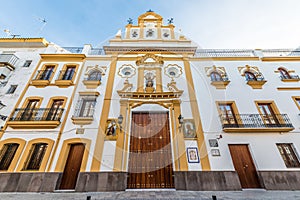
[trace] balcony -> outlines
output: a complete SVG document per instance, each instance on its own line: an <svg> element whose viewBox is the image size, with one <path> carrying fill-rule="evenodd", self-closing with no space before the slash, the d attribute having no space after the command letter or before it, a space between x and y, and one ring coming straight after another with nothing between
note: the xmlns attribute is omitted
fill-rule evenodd
<svg viewBox="0 0 300 200"><path fill-rule="evenodd" d="M11 71L15 69L16 68L16 64L19 59L18 57L17 57L13 54L0 54L0 66L2 65L6 65Z"/></svg>
<svg viewBox="0 0 300 200"><path fill-rule="evenodd" d="M35 129L40 129L55 128L59 126L62 114L63 114L64 109L60 108L55 109L45 108L32 109L20 108L16 108L13 115L7 123L10 127L14 128Z"/></svg>
<svg viewBox="0 0 300 200"><path fill-rule="evenodd" d="M225 75L221 77L217 77L213 78L211 76L211 85L215 86L217 90L218 89L226 89L226 87L230 82L226 74Z"/></svg>
<svg viewBox="0 0 300 200"><path fill-rule="evenodd" d="M74 114L71 119L72 119L74 125L75 124L80 125L84 125L91 124L92 123L94 119L93 120L94 109L90 108L78 108L80 109L76 109Z"/></svg>
<svg viewBox="0 0 300 200"><path fill-rule="evenodd" d="M34 79L32 80L31 84L37 87L44 87L50 84L50 80L53 74L53 71L45 70L39 70L36 75Z"/></svg>
<svg viewBox="0 0 300 200"><path fill-rule="evenodd" d="M87 89L96 89L101 83L101 76L99 77L90 77L86 78L83 80L83 84L85 85Z"/></svg>
<svg viewBox="0 0 300 200"><path fill-rule="evenodd" d="M294 128L287 114L276 114L272 115L254 114L237 114L235 115L220 115L220 118L222 123L222 127L224 132L288 132L293 130Z"/></svg>
<svg viewBox="0 0 300 200"><path fill-rule="evenodd" d="M286 82L298 82L300 79L298 75L296 75L282 76L281 74L280 79L281 77L281 81Z"/></svg>
<svg viewBox="0 0 300 200"><path fill-rule="evenodd" d="M75 71L65 70L61 70L59 74L57 79L55 80L55 84L60 87L66 87L70 86L74 84L73 80L75 76L76 72Z"/></svg>
<svg viewBox="0 0 300 200"><path fill-rule="evenodd" d="M262 89L262 86L267 82L262 75L263 74L257 74L255 78L253 77L246 77L247 84L253 88L254 89Z"/></svg>

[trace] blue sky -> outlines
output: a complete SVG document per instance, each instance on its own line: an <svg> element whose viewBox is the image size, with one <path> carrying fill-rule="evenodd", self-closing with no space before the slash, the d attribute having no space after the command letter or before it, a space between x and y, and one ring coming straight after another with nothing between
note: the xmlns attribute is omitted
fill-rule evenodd
<svg viewBox="0 0 300 200"><path fill-rule="evenodd" d="M151 9L164 17L165 23L168 18L173 17L176 28L181 29L184 34L198 44L203 48L295 48L300 46L300 0L84 0L0 0L4 2L0 14L0 37L6 37L5 29L9 29L12 34L19 34L23 37L42 37L61 46L82 46L85 44L91 44L95 47L99 47L116 33L120 29L124 30L129 16L136 23L139 15ZM44 18L48 22L44 25L39 18Z"/></svg>

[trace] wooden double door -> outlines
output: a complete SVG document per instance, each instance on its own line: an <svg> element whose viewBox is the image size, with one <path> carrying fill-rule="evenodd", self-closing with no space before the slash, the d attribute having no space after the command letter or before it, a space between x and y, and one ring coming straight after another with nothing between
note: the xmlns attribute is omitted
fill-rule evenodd
<svg viewBox="0 0 300 200"><path fill-rule="evenodd" d="M239 177L242 188L261 188L261 185L258 176L257 171L252 158L249 150L248 145L240 144L231 144L233 145L229 145L229 148L233 162L235 168Z"/></svg>
<svg viewBox="0 0 300 200"><path fill-rule="evenodd" d="M130 142L130 148L128 172L128 177L127 188L131 189L142 188L174 188L171 145L170 138L169 118L168 112L132 112L132 120Z"/></svg>

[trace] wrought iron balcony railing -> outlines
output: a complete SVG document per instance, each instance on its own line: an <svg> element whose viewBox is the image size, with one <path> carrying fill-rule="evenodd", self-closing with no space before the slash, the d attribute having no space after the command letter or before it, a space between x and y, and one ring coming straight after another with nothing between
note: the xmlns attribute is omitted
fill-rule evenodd
<svg viewBox="0 0 300 200"><path fill-rule="evenodd" d="M63 48L71 53L77 54L82 53L83 47L61 47Z"/></svg>
<svg viewBox="0 0 300 200"><path fill-rule="evenodd" d="M53 71L51 70L39 70L36 75L34 79L35 80L49 80L51 77L53 73Z"/></svg>
<svg viewBox="0 0 300 200"><path fill-rule="evenodd" d="M247 82L248 81L264 81L265 79L261 73L260 74L256 74L256 76L255 77L245 76Z"/></svg>
<svg viewBox="0 0 300 200"><path fill-rule="evenodd" d="M84 118L93 118L94 113L94 109L92 108L86 107L88 108L81 108L75 109L75 111L73 117Z"/></svg>
<svg viewBox="0 0 300 200"><path fill-rule="evenodd" d="M14 68L16 67L16 64L19 59L18 57L13 54L0 54L0 64L5 64L10 66Z"/></svg>
<svg viewBox="0 0 300 200"><path fill-rule="evenodd" d="M220 116L223 128L254 128L252 129L259 128L289 128L293 129L294 128L287 114L277 114L271 115L257 114L243 114L227 115L221 114Z"/></svg>
<svg viewBox="0 0 300 200"><path fill-rule="evenodd" d="M27 109L25 108L16 108L13 115L9 120L10 121L60 121L61 118L63 113L64 109L60 108L53 109L49 108Z"/></svg>
<svg viewBox="0 0 300 200"><path fill-rule="evenodd" d="M105 55L105 52L103 48L92 48L89 52L88 54L91 55Z"/></svg>
<svg viewBox="0 0 300 200"><path fill-rule="evenodd" d="M300 55L300 50L298 49L264 49L263 51L262 49L263 56L266 57L299 57Z"/></svg>
<svg viewBox="0 0 300 200"><path fill-rule="evenodd" d="M229 79L227 75L223 75L222 77L212 77L211 75L211 81L213 82L217 82L215 81L219 82L222 82L229 81Z"/></svg>
<svg viewBox="0 0 300 200"><path fill-rule="evenodd" d="M250 49L197 49L195 53L195 57L256 57L255 51Z"/></svg>
<svg viewBox="0 0 300 200"><path fill-rule="evenodd" d="M72 80L76 73L75 71L71 70L64 70L60 71L60 72L56 80Z"/></svg>
<svg viewBox="0 0 300 200"><path fill-rule="evenodd" d="M289 77L287 76L281 76L283 75L280 76L281 80L299 80L300 79L298 75L289 75Z"/></svg>

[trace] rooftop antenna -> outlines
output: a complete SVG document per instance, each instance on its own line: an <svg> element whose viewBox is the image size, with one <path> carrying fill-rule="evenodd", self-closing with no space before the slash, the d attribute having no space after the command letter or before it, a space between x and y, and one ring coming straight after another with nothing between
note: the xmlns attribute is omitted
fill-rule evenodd
<svg viewBox="0 0 300 200"><path fill-rule="evenodd" d="M19 37L21 36L17 34L12 34L10 30L9 29L5 29L4 31L7 35L7 37L11 36L12 38Z"/></svg>
<svg viewBox="0 0 300 200"><path fill-rule="evenodd" d="M46 19L41 17L36 16L35 18L42 23L42 24L38 32L37 31L37 35L40 35L42 31L46 25L47 23Z"/></svg>

